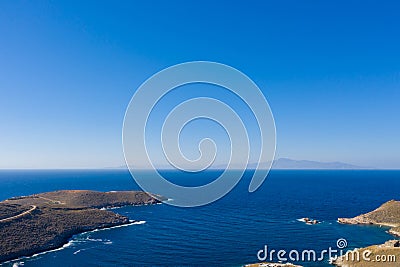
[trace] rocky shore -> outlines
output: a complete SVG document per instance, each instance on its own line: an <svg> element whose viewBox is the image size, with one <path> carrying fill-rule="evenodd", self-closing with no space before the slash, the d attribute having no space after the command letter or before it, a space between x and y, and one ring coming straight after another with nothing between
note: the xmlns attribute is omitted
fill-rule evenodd
<svg viewBox="0 0 400 267"><path fill-rule="evenodd" d="M365 248L357 249L347 252L347 254L342 256L337 259L332 261L332 264L339 267L373 267L377 266L388 267L396 267L400 266L400 240L389 240L383 244L370 246Z"/></svg>
<svg viewBox="0 0 400 267"><path fill-rule="evenodd" d="M400 236L400 201L390 200L374 210L365 214L362 214L353 218L338 218L338 223L349 224L359 224L372 225L387 226L392 228L388 231L393 235Z"/></svg>
<svg viewBox="0 0 400 267"><path fill-rule="evenodd" d="M396 267L400 266L400 240L390 240L380 245L375 245L358 249L348 252L347 256L345 255L333 261L332 264L336 266L347 267L372 267L379 266ZM365 214L362 214L353 218L339 218L337 222L345 224L352 224L375 225L391 227L391 228L388 232L395 236L400 236L400 201L391 200L385 203L376 209ZM363 258L363 253L366 252L367 258Z"/></svg>
<svg viewBox="0 0 400 267"><path fill-rule="evenodd" d="M6 261L24 256L30 256L37 253L58 248L67 242L73 235L87 231L121 225L130 223L129 218L101 208L119 207L129 205L140 205L155 204L160 202L157 198L144 192L136 191L102 192L83 190L65 190L13 198L0 202L0 234L1 238L0 247L0 263Z"/></svg>

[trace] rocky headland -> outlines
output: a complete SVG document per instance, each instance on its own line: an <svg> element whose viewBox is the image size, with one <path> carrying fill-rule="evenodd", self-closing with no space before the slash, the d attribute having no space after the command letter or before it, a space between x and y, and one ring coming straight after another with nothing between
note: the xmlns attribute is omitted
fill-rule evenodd
<svg viewBox="0 0 400 267"><path fill-rule="evenodd" d="M73 235L87 231L105 228L132 223L127 217L115 213L101 208L121 207L128 205L144 205L160 203L160 197L151 195L144 192L136 191L100 192L84 190L63 190L20 197L16 197L0 202L0 263L6 261L24 256L30 256L37 253L58 248L67 242Z"/></svg>
<svg viewBox="0 0 400 267"><path fill-rule="evenodd" d="M348 256L345 255L333 261L332 264L336 266L350 267L396 266L400 266L400 240L390 240L383 244L371 246L354 250L349 252ZM373 225L384 226L391 227L388 232L395 236L400 236L400 201L391 200L385 203L376 209L365 214L362 214L353 218L339 218L337 222L344 224ZM362 257L364 252L367 252L367 260ZM359 257L359 259L355 258L353 257Z"/></svg>
<svg viewBox="0 0 400 267"><path fill-rule="evenodd" d="M392 228L388 231L393 235L400 236L400 201L390 200L374 210L365 214L362 214L353 218L339 218L338 221L339 223L348 224L357 224L372 225L387 226Z"/></svg>

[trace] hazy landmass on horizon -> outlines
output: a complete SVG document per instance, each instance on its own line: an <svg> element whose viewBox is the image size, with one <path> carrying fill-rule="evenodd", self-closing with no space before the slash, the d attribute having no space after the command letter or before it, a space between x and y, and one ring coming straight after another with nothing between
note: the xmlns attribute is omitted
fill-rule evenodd
<svg viewBox="0 0 400 267"><path fill-rule="evenodd" d="M338 161L332 162L326 162L307 160L297 160L286 158L280 158L273 161L272 169L291 169L295 170L302 169L327 169L325 170L333 169L331 170L338 169L376 169L369 166L360 166L342 162ZM211 167L210 169L226 169L227 164L219 164ZM173 169L173 167L165 165L156 165L155 167L159 169ZM246 169L254 169L257 167L257 163L249 163ZM109 167L112 168L123 169L127 167L124 165L117 167ZM231 168L235 168L235 164L233 164Z"/></svg>

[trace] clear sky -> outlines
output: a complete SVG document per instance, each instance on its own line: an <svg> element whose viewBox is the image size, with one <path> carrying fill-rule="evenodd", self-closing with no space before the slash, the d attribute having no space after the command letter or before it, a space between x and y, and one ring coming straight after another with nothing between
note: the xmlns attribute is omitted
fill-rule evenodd
<svg viewBox="0 0 400 267"><path fill-rule="evenodd" d="M273 1L158 1L0 1L0 168L75 168L119 166L124 164L121 141L121 130L125 110L131 97L140 84L157 71L174 64L195 60L215 61L230 65L244 72L257 83L268 100L274 114L277 128L277 157L326 161L341 161L354 164L384 168L400 168L400 1Z"/></svg>

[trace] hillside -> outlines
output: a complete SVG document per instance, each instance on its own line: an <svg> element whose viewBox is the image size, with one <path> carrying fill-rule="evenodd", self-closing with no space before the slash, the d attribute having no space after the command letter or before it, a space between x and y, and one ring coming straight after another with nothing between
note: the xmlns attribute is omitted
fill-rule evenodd
<svg viewBox="0 0 400 267"><path fill-rule="evenodd" d="M392 227L389 231L394 235L400 236L400 201L391 200L385 203L376 209L372 211L365 214L362 214L353 218L339 218L338 221L339 223L348 224L367 224L380 225Z"/></svg>
<svg viewBox="0 0 400 267"><path fill-rule="evenodd" d="M111 192L99 192L83 190L70 190L68 191L58 191L8 199L0 203L0 234L1 238L0 247L0 262L2 262L24 256L29 256L44 251L54 249L60 247L64 244L74 235L83 232L101 228L105 228L130 223L128 218L110 211L98 209L104 207L118 207L128 205L142 205L159 203L160 201L150 195L143 192L133 191Z"/></svg>

